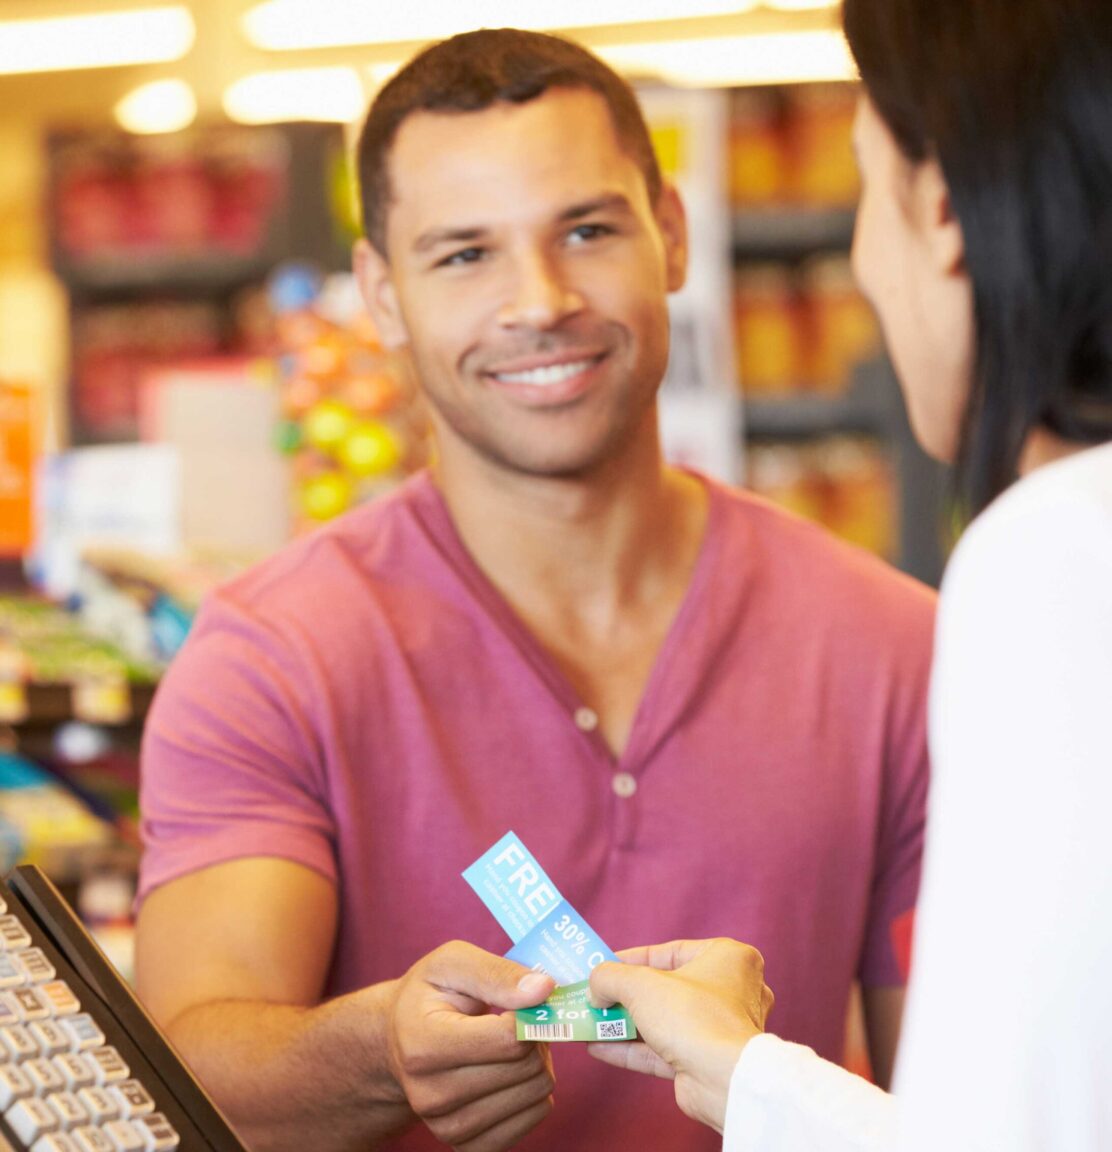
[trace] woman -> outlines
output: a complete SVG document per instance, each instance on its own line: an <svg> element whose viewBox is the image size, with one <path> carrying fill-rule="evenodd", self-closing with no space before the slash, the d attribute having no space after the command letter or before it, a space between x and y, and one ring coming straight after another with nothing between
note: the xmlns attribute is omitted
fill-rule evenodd
<svg viewBox="0 0 1112 1152"><path fill-rule="evenodd" d="M853 252L856 273L880 318L918 439L932 455L953 461L972 521L943 580L930 711L934 782L908 1007L892 1098L795 1045L761 1034L770 1001L758 954L733 941L683 942L628 954L626 965L602 965L591 978L596 1001L621 1000L631 1009L645 1045L592 1046L598 1058L675 1078L680 1107L725 1132L725 1149L795 1150L1112 1149L1112 4L1107 0L845 0L844 25L864 83L854 136L864 183Z"/></svg>

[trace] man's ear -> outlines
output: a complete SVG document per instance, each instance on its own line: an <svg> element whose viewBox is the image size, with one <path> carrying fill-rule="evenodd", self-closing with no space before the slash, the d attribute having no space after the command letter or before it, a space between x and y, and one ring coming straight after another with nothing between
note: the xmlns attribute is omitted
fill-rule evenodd
<svg viewBox="0 0 1112 1152"><path fill-rule="evenodd" d="M398 349L408 344L408 333L402 316L388 261L365 239L359 239L353 247L353 269L364 301L384 345L391 349Z"/></svg>
<svg viewBox="0 0 1112 1152"><path fill-rule="evenodd" d="M680 291L686 281L688 255L686 214L681 197L674 186L665 183L661 191L655 214L664 242L668 292Z"/></svg>
<svg viewBox="0 0 1112 1152"><path fill-rule="evenodd" d="M917 166L915 194L917 216L932 264L940 275L950 276L965 273L965 248L963 231L952 206L949 188L939 163L932 156Z"/></svg>

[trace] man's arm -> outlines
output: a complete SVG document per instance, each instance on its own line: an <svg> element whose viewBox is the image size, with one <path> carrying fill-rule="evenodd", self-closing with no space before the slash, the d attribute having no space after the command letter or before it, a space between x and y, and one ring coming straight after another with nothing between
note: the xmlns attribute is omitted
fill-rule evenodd
<svg viewBox="0 0 1112 1152"><path fill-rule="evenodd" d="M251 858L205 868L154 890L141 907L137 936L138 993L248 1144L258 1152L304 1149L308 1133L319 1152L371 1149L421 1119L440 1140L471 1152L497 1152L511 1146L545 1117L551 1107L552 1067L542 1047L517 1042L512 1019L486 1013L487 1004L508 1008L537 1003L552 989L551 981L467 944L448 944L420 960L405 976L320 1004L335 937L338 905L332 883L309 868L279 859Z"/></svg>
<svg viewBox="0 0 1112 1152"><path fill-rule="evenodd" d="M863 988L862 996L866 1031L870 1061L875 1083L886 1091L890 1092L905 1000L905 988L901 986Z"/></svg>

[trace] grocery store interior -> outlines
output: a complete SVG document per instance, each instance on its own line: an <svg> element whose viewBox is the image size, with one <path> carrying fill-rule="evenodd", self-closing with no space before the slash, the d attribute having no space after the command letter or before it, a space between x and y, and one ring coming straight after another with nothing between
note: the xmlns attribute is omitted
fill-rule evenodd
<svg viewBox="0 0 1112 1152"><path fill-rule="evenodd" d="M137 749L145 711L206 590L292 539L394 486L427 458L423 413L408 364L380 346L349 275L351 243L359 234L348 151L367 101L398 65L429 40L485 24L509 23L563 33L588 45L632 80L643 100L662 165L684 193L692 228L690 284L673 301L673 351L661 403L664 444L670 457L761 493L935 585L942 567L946 476L914 447L872 312L853 287L849 261L858 180L849 140L856 90L833 4L820 0L749 2L371 5L281 0L193 0L187 5L80 0L5 0L0 6L0 836L2 863L36 862L59 884L122 972L131 968L131 908L137 852Z"/></svg>

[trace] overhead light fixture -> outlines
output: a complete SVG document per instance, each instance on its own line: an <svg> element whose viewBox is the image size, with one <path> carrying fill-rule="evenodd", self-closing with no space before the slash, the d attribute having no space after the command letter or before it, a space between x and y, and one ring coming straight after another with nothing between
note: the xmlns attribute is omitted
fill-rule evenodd
<svg viewBox="0 0 1112 1152"><path fill-rule="evenodd" d="M853 80L858 76L847 44L840 31L791 32L598 47L595 52L617 70L631 76L645 76L686 87L723 87Z"/></svg>
<svg viewBox="0 0 1112 1152"><path fill-rule="evenodd" d="M229 86L223 97L224 110L231 119L244 124L258 124L303 121L349 123L358 119L364 110L365 94L358 73L351 67L331 67L268 71L247 75Z"/></svg>
<svg viewBox="0 0 1112 1152"><path fill-rule="evenodd" d="M764 6L777 11L815 11L831 9L835 9L839 7L841 0L763 0Z"/></svg>
<svg viewBox="0 0 1112 1152"><path fill-rule="evenodd" d="M298 50L397 42L437 40L461 32L486 27L511 26L528 30L569 29L741 14L759 7L760 0L563 0L556 6L549 0L471 0L466 5L457 0L422 0L420 4L394 5L372 4L364 0L267 0L247 12L243 19L244 34L254 46L268 50Z"/></svg>
<svg viewBox="0 0 1112 1152"><path fill-rule="evenodd" d="M197 114L197 101L192 87L181 79L165 79L143 85L133 90L117 103L114 110L116 121L127 131L138 134L160 134L180 131L192 124Z"/></svg>
<svg viewBox="0 0 1112 1152"><path fill-rule="evenodd" d="M171 61L184 57L193 46L196 30L192 15L184 5L24 20L0 20L0 75L120 66Z"/></svg>

